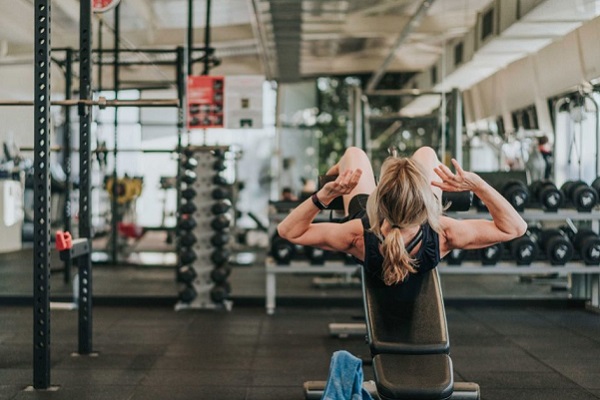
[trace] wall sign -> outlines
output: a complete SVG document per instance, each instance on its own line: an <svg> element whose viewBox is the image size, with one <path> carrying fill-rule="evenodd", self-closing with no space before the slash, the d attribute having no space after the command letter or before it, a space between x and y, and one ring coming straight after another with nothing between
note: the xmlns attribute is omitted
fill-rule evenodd
<svg viewBox="0 0 600 400"><path fill-rule="evenodd" d="M96 13L103 13L108 11L116 7L120 2L120 0L92 0L92 4L93 12Z"/></svg>
<svg viewBox="0 0 600 400"><path fill-rule="evenodd" d="M189 129L220 128L224 128L224 77L218 76L189 76L187 84L188 114L187 124Z"/></svg>

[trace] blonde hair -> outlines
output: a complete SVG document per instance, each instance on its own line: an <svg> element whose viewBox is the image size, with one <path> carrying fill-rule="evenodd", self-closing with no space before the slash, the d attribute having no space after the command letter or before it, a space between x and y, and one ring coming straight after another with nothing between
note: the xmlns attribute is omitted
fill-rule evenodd
<svg viewBox="0 0 600 400"><path fill-rule="evenodd" d="M404 241L401 234L402 229L417 225L421 225L427 221L434 231L439 232L439 218L442 212L441 199L437 199L432 190L425 171L420 164L409 158L387 158L382 166L380 180L376 189L369 197L366 207L367 213L370 223L370 231L380 238L383 236L381 230L384 221L395 228L390 230L382 243L383 264L382 269L382 279L386 285L401 283L411 273L415 273L415 261L406 250Z"/></svg>

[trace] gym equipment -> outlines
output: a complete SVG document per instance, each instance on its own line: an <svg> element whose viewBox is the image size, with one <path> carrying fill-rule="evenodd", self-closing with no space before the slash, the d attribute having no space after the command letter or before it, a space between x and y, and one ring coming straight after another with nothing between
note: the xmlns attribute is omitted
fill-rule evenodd
<svg viewBox="0 0 600 400"><path fill-rule="evenodd" d="M184 265L193 263L197 258L197 256L196 252L190 249L182 251L182 252L180 256L181 262Z"/></svg>
<svg viewBox="0 0 600 400"><path fill-rule="evenodd" d="M462 192L442 192L442 204L445 206L449 206L447 210L455 212L468 211L472 205L473 197L473 193L469 191Z"/></svg>
<svg viewBox="0 0 600 400"><path fill-rule="evenodd" d="M186 158L191 158L193 157L195 153L193 149L189 147L185 147L183 150L183 154L184 154Z"/></svg>
<svg viewBox="0 0 600 400"><path fill-rule="evenodd" d="M181 195L184 199L189 200L190 200L197 196L197 192L194 188L190 188L192 187L184 189L181 193Z"/></svg>
<svg viewBox="0 0 600 400"><path fill-rule="evenodd" d="M213 166L213 170L219 172L224 171L227 167L224 160L222 159L218 159L214 161Z"/></svg>
<svg viewBox="0 0 600 400"><path fill-rule="evenodd" d="M231 268L227 266L222 266L212 270L210 273L211 280L217 284L221 284L225 282L229 276L231 272Z"/></svg>
<svg viewBox="0 0 600 400"><path fill-rule="evenodd" d="M530 193L533 199L542 205L542 208L547 211L556 212L563 203L564 198L562 193L553 182L546 180L536 181L531 184L529 188Z"/></svg>
<svg viewBox="0 0 600 400"><path fill-rule="evenodd" d="M179 296L180 301L187 303L189 303L193 301L197 296L197 292L196 291L192 286L188 286L186 285L183 289L179 291L178 298Z"/></svg>
<svg viewBox="0 0 600 400"><path fill-rule="evenodd" d="M600 177L597 177L591 184L590 186L595 189L599 196L598 202L599 201L600 203Z"/></svg>
<svg viewBox="0 0 600 400"><path fill-rule="evenodd" d="M600 265L600 237L597 233L590 229L579 229L572 238L571 237L575 249L579 254L583 262L587 265Z"/></svg>
<svg viewBox="0 0 600 400"><path fill-rule="evenodd" d="M192 217L188 215L179 220L179 228L182 230L186 231L190 231L194 229L197 225L196 220Z"/></svg>
<svg viewBox="0 0 600 400"><path fill-rule="evenodd" d="M184 169L188 170L192 170L196 168L198 166L198 162L195 158L191 157L187 157L183 162L183 165Z"/></svg>
<svg viewBox="0 0 600 400"><path fill-rule="evenodd" d="M331 252L318 248L310 246L303 246L303 249L306 256L310 261L310 264L315 265L323 265L328 258L331 254Z"/></svg>
<svg viewBox="0 0 600 400"><path fill-rule="evenodd" d="M566 199L568 199L575 207L580 212L590 212L596 204L598 199L598 192L592 187L591 187L582 181L567 181L561 186L561 190L564 194Z"/></svg>
<svg viewBox="0 0 600 400"><path fill-rule="evenodd" d="M500 193L508 200L515 210L520 211L524 211L529 199L529 191L525 183L519 180L510 180L503 184L501 188Z"/></svg>
<svg viewBox="0 0 600 400"><path fill-rule="evenodd" d="M216 248L212 253L210 257L211 261L217 266L221 266L228 262L229 258L231 254L230 253L227 249L222 249Z"/></svg>
<svg viewBox="0 0 600 400"><path fill-rule="evenodd" d="M210 292L210 296L212 301L216 303L221 303L228 298L231 291L231 288L228 282L224 282L223 284L217 285L212 288Z"/></svg>
<svg viewBox="0 0 600 400"><path fill-rule="evenodd" d="M180 242L182 246L190 247L197 243L197 237L191 232L185 232L181 237Z"/></svg>
<svg viewBox="0 0 600 400"><path fill-rule="evenodd" d="M467 251L462 249L452 249L444 258L448 265L461 265L467 254Z"/></svg>
<svg viewBox="0 0 600 400"><path fill-rule="evenodd" d="M177 281L184 283L188 283L189 284L195 280L197 276L197 273L195 269L191 266L183 266L178 269L177 274Z"/></svg>
<svg viewBox="0 0 600 400"><path fill-rule="evenodd" d="M222 187L218 187L212 190L212 198L216 200L229 199L231 199L231 192L228 188Z"/></svg>
<svg viewBox="0 0 600 400"><path fill-rule="evenodd" d="M478 196L474 195L473 202L474 205L478 212L487 212L488 210L486 205L485 204Z"/></svg>
<svg viewBox="0 0 600 400"><path fill-rule="evenodd" d="M572 259L574 254L574 248L571 242L565 233L559 229L549 229L541 231L541 249L545 252L546 256L552 265L564 265Z"/></svg>
<svg viewBox="0 0 600 400"><path fill-rule="evenodd" d="M270 254L276 260L278 264L289 264L292 259L296 254L296 250L295 245L288 241L282 238L275 232L271 240Z"/></svg>
<svg viewBox="0 0 600 400"><path fill-rule="evenodd" d="M232 205L229 199L224 199L215 203L211 208L211 212L215 215L223 214L227 212L231 207Z"/></svg>
<svg viewBox="0 0 600 400"><path fill-rule="evenodd" d="M220 186L227 185L228 183L228 182L225 178L218 174L213 177L213 184Z"/></svg>
<svg viewBox="0 0 600 400"><path fill-rule="evenodd" d="M212 150L212 153L214 157L223 159L225 156L225 151L222 149L217 149L219 148Z"/></svg>
<svg viewBox="0 0 600 400"><path fill-rule="evenodd" d="M213 220L211 222L211 228L216 231L221 231L225 229L229 228L231 221L231 217L227 214L222 214L215 216Z"/></svg>
<svg viewBox="0 0 600 400"><path fill-rule="evenodd" d="M513 240L508 244L510 251L511 257L515 260L517 265L529 265L536 260L538 253L537 237L532 238L531 234L528 230L524 235L518 238Z"/></svg>
<svg viewBox="0 0 600 400"><path fill-rule="evenodd" d="M194 171L188 170L184 170L182 174L181 180L185 183L189 185L193 184L196 180L197 179L197 175Z"/></svg>
<svg viewBox="0 0 600 400"><path fill-rule="evenodd" d="M180 210L182 214L192 214L196 212L198 210L197 209L196 205L192 202L189 201L183 204L182 203Z"/></svg>
<svg viewBox="0 0 600 400"><path fill-rule="evenodd" d="M211 237L210 241L213 246L218 247L222 247L230 242L230 237L228 233L224 232L217 232Z"/></svg>
<svg viewBox="0 0 600 400"><path fill-rule="evenodd" d="M484 265L494 265L501 260L503 253L503 246L501 243L497 243L490 246L483 248L479 250L479 255L483 266Z"/></svg>

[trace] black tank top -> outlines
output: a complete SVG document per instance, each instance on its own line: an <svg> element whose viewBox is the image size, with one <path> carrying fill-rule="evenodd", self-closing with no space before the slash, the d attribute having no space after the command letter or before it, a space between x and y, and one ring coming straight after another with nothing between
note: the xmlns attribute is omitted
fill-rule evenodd
<svg viewBox="0 0 600 400"><path fill-rule="evenodd" d="M427 222L421 226L421 246L415 256L415 269L420 273L428 271L436 267L440 261L439 240L438 233L433 230ZM364 230L364 236L365 258L363 262L357 261L364 266L366 271L380 279L382 275L383 257L379 250L379 240L375 234L369 231L370 225L368 218L365 214L361 219ZM416 246L420 240L417 240L413 243L410 243L405 247Z"/></svg>

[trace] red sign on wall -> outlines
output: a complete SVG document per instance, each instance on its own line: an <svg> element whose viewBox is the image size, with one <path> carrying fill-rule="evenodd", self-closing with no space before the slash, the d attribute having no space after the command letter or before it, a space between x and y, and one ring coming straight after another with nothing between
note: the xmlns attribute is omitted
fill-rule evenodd
<svg viewBox="0 0 600 400"><path fill-rule="evenodd" d="M108 11L113 8L117 6L119 4L120 0L92 0L92 4L93 12L98 13L102 13Z"/></svg>
<svg viewBox="0 0 600 400"><path fill-rule="evenodd" d="M187 87L188 109L188 129L219 128L224 128L224 123L223 113L224 105L224 78L220 76L189 76Z"/></svg>

